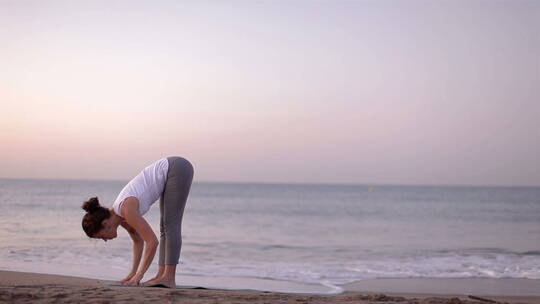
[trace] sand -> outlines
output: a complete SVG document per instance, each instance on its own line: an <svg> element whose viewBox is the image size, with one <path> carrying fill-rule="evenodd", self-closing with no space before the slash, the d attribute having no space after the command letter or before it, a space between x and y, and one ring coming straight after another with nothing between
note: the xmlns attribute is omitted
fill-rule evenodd
<svg viewBox="0 0 540 304"><path fill-rule="evenodd" d="M464 295L397 294L393 293L382 294L376 293L349 291L336 295L317 295L237 290L201 289L171 289L140 287L127 287L109 286L103 281L93 279L76 277L8 271L0 271L0 303L144 303L226 303L333 303L370 303L389 304L393 303L408 304L449 304L468 303L472 304L501 303L510 303L514 304L523 303L540 303L540 297L531 296L525 297L514 296L510 297L499 296L474 299Z"/></svg>

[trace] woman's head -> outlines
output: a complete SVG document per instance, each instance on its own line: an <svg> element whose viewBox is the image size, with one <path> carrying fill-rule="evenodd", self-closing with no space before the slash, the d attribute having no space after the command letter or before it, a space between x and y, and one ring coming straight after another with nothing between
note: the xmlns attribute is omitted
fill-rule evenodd
<svg viewBox="0 0 540 304"><path fill-rule="evenodd" d="M113 213L108 209L100 205L97 197L92 197L87 201L83 203L82 207L86 212L82 220L82 227L85 232L89 237L94 238L100 238L106 241L106 240L116 238L117 234L117 226L119 225L114 225L112 218Z"/></svg>

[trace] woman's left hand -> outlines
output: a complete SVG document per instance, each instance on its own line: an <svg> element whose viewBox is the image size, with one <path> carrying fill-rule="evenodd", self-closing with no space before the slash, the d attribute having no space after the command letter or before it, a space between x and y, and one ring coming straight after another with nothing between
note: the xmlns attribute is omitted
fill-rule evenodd
<svg viewBox="0 0 540 304"><path fill-rule="evenodd" d="M136 274L129 280L121 284L126 285L139 285L141 280L142 280L143 276L138 274Z"/></svg>

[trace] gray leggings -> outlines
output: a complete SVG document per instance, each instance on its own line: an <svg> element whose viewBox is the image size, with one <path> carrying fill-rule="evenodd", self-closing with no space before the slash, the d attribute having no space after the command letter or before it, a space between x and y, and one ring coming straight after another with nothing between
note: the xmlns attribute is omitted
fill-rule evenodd
<svg viewBox="0 0 540 304"><path fill-rule="evenodd" d="M160 235L159 258L159 265L174 265L178 264L182 244L181 229L183 214L193 178L194 170L192 164L184 158L177 156L171 156L167 158L169 165L167 177L163 193L160 198Z"/></svg>

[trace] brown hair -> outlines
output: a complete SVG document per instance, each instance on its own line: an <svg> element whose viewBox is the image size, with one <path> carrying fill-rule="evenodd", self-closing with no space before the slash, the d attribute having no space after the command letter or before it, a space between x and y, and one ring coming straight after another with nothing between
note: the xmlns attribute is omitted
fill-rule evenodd
<svg viewBox="0 0 540 304"><path fill-rule="evenodd" d="M91 197L88 201L84 202L81 208L88 212L83 216L82 223L82 227L85 232L89 237L93 237L96 233L100 231L102 227L102 221L108 218L111 214L110 210L101 206L99 202L97 197Z"/></svg>

